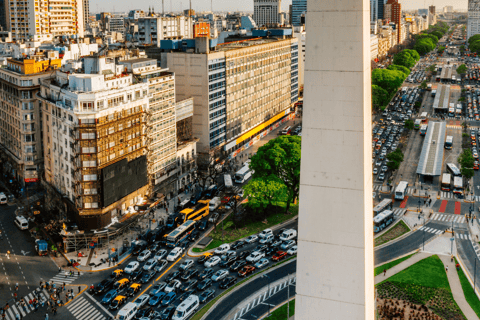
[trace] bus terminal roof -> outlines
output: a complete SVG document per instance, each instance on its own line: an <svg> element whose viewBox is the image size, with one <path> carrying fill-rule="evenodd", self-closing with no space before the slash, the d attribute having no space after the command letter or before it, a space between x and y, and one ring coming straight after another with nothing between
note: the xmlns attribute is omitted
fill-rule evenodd
<svg viewBox="0 0 480 320"><path fill-rule="evenodd" d="M434 176L440 176L442 172L442 165L443 161L446 126L446 122L430 122L425 137L416 173L421 175Z"/></svg>

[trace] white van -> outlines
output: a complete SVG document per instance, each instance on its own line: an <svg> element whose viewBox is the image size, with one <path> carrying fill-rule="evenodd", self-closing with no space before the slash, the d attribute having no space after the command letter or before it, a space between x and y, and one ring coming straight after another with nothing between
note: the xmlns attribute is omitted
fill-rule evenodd
<svg viewBox="0 0 480 320"><path fill-rule="evenodd" d="M137 304L133 303L134 302L129 302L128 304L119 311L115 318L117 320L129 320L133 319L138 310Z"/></svg>
<svg viewBox="0 0 480 320"><path fill-rule="evenodd" d="M297 236L297 231L293 229L289 229L284 231L283 232L280 236L280 240L285 241L293 239Z"/></svg>
<svg viewBox="0 0 480 320"><path fill-rule="evenodd" d="M0 204L7 204L7 200L8 201L6 196L3 192L1 193L0 194Z"/></svg>
<svg viewBox="0 0 480 320"><path fill-rule="evenodd" d="M288 135L290 132L291 128L290 126L286 126L285 129L284 127L280 134L283 135Z"/></svg>
<svg viewBox="0 0 480 320"><path fill-rule="evenodd" d="M199 306L199 299L197 295L191 295L177 307L175 312L172 318L172 320L183 320L187 319L192 315L195 313Z"/></svg>
<svg viewBox="0 0 480 320"><path fill-rule="evenodd" d="M25 217L21 216L17 216L14 221L18 228L22 230L27 230L29 228L27 219Z"/></svg>
<svg viewBox="0 0 480 320"><path fill-rule="evenodd" d="M221 198L219 197L214 197L214 198L210 200L209 205L209 211L212 211L216 209L220 206L221 202Z"/></svg>

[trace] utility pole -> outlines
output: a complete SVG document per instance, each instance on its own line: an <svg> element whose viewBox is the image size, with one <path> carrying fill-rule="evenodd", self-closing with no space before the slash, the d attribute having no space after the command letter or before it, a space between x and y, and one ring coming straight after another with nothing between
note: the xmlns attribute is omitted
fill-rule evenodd
<svg viewBox="0 0 480 320"><path fill-rule="evenodd" d="M286 319L289 319L289 310L290 298L289 291L290 285L290 281L289 283L290 277L289 279L290 274L288 274L287 279L287 293L288 291L287 296L287 315Z"/></svg>
<svg viewBox="0 0 480 320"><path fill-rule="evenodd" d="M162 0L162 16L166 15L165 14L164 9L164 1L166 0Z"/></svg>

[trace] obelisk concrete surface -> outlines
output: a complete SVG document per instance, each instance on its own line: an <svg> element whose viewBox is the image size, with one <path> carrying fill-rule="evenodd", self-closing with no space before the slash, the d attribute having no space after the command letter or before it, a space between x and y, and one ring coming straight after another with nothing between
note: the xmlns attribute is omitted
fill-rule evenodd
<svg viewBox="0 0 480 320"><path fill-rule="evenodd" d="M296 299L295 320L309 320L330 319L335 320L374 319L374 289L372 191L371 86L369 0L308 0L306 20L306 51L304 113L303 120L299 221Z"/></svg>

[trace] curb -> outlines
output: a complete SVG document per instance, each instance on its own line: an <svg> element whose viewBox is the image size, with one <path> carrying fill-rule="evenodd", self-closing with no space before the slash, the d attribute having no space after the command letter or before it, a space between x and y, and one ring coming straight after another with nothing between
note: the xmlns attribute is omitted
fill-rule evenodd
<svg viewBox="0 0 480 320"><path fill-rule="evenodd" d="M250 279L246 281L229 292L223 296L218 300L210 308L203 316L200 320L205 320L211 312L213 312L217 305L230 295L232 293L236 291L252 281L257 279L257 275L264 274L264 272L257 274ZM267 273L272 271L284 265L284 263L282 263L270 269L269 269ZM295 258L289 261L289 262L298 260L296 256Z"/></svg>
<svg viewBox="0 0 480 320"><path fill-rule="evenodd" d="M420 249L415 249L417 250L412 251L401 256L399 256L390 260L380 263L382 264L374 265L374 268L376 268L385 264L387 264L391 262L402 258L412 254L412 253L416 254L416 253L420 252Z"/></svg>
<svg viewBox="0 0 480 320"><path fill-rule="evenodd" d="M418 230L414 229L411 229L410 231L397 238L393 239L390 241L381 245L374 247L374 251L378 249L380 249L392 244L393 244L405 238L414 232ZM392 227L396 225L401 221L402 221L409 227L407 223L402 218L396 223L392 226ZM389 228L388 230L390 230Z"/></svg>
<svg viewBox="0 0 480 320"><path fill-rule="evenodd" d="M471 278L470 274L464 264L462 259L461 258L458 254L458 250L456 250L457 252L456 258L459 263L461 268L470 284L473 290L474 286L473 280ZM480 295L478 290L478 286L475 290L474 288L474 294L475 293L478 299L480 299Z"/></svg>
<svg viewBox="0 0 480 320"><path fill-rule="evenodd" d="M282 302L279 305L275 306L271 311L270 309L270 313L287 304L287 302L292 302L290 301L295 300L296 296L292 297L288 300L288 299ZM259 320L266 318L268 315L268 313L266 313L264 314L257 319L261 319Z"/></svg>
<svg viewBox="0 0 480 320"><path fill-rule="evenodd" d="M75 295L73 299L67 301L63 304L59 304L58 307L62 307L67 305L72 302L79 296L88 289L88 286L85 284L80 284L72 285L68 284L70 285L66 285L66 287L69 286L85 286L85 288ZM50 294L50 298L54 301L56 300L53 298L53 294Z"/></svg>
<svg viewBox="0 0 480 320"><path fill-rule="evenodd" d="M121 264L128 258L133 254L131 253L129 253L129 254L115 265L113 266L102 269L94 270L84 270L80 269L77 267L71 267L78 271L83 272L87 272L92 273L109 270L117 267ZM62 252L61 253L66 260L67 260L67 263L70 263L67 256Z"/></svg>
<svg viewBox="0 0 480 320"><path fill-rule="evenodd" d="M191 252L191 251L194 247L203 237L202 236L187 252L187 256L192 257L199 257L203 255L208 252L209 253L215 252L215 248L211 249L210 250L198 253ZM279 224L275 225L269 228L273 231L278 229L282 227L283 225L288 224L296 220L298 220L298 213L296 216ZM235 240L238 241L244 239L245 239L249 236L246 236L246 237ZM209 231L207 234L206 232L204 237L209 233L212 231L210 230ZM211 229L213 230L213 226Z"/></svg>

